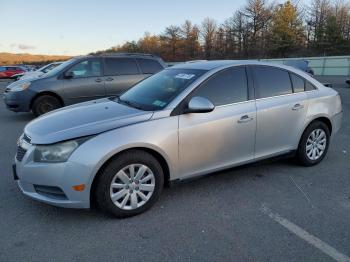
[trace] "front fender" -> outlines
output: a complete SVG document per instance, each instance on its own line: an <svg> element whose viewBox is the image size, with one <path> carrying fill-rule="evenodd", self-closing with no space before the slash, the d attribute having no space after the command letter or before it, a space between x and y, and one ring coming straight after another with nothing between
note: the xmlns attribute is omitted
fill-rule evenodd
<svg viewBox="0 0 350 262"><path fill-rule="evenodd" d="M90 191L94 178L104 164L113 156L125 150L136 148L144 148L154 150L164 158L168 166L170 175L170 180L176 176L178 172L178 125L177 116L170 117L143 122L123 127L99 134L82 144L71 156L69 160L81 163L89 168L86 169L91 171L86 176L87 187Z"/></svg>

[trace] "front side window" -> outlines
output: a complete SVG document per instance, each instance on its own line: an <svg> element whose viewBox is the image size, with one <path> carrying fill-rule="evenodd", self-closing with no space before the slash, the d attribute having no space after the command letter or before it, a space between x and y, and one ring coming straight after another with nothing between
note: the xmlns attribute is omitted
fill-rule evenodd
<svg viewBox="0 0 350 262"><path fill-rule="evenodd" d="M203 70L185 69L166 69L140 82L126 92L118 98L115 99L116 102L140 109L149 111L160 110L164 108L193 82L207 71Z"/></svg>
<svg viewBox="0 0 350 262"><path fill-rule="evenodd" d="M290 79L289 74L287 71L273 67L265 66L255 66L254 69L255 80L257 84L258 90L258 98L263 98L289 94L293 93Z"/></svg>
<svg viewBox="0 0 350 262"><path fill-rule="evenodd" d="M235 67L218 72L199 87L195 90L192 96L199 96L204 97L208 99L216 106L235 103L249 100L248 99L248 93L246 72L244 67Z"/></svg>
<svg viewBox="0 0 350 262"><path fill-rule="evenodd" d="M134 59L126 58L105 58L105 75L108 76L128 75L132 75L139 74L139 71L135 60Z"/></svg>
<svg viewBox="0 0 350 262"><path fill-rule="evenodd" d="M72 73L74 78L78 78L95 77L101 76L101 61L98 59L88 59L90 60L85 60L80 62L73 66L68 70L68 73Z"/></svg>

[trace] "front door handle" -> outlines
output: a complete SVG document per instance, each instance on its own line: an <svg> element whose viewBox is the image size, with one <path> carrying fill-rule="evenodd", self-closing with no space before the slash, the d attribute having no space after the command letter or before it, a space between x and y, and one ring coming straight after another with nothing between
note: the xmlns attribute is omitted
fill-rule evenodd
<svg viewBox="0 0 350 262"><path fill-rule="evenodd" d="M294 105L292 109L293 110L297 110L302 109L305 107L301 104L298 103Z"/></svg>
<svg viewBox="0 0 350 262"><path fill-rule="evenodd" d="M98 83L102 82L102 79L98 78L94 81Z"/></svg>
<svg viewBox="0 0 350 262"><path fill-rule="evenodd" d="M111 77L109 77L104 80L108 81L112 81L115 80Z"/></svg>
<svg viewBox="0 0 350 262"><path fill-rule="evenodd" d="M241 123L245 123L253 120L253 118L248 116L249 115L245 115L243 116L236 122Z"/></svg>

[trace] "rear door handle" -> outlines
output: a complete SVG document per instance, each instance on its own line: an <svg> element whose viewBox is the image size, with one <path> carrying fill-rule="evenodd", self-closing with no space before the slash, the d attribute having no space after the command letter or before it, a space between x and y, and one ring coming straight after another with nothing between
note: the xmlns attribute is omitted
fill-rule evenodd
<svg viewBox="0 0 350 262"><path fill-rule="evenodd" d="M102 79L98 78L94 81L97 82L99 82L97 83L102 82Z"/></svg>
<svg viewBox="0 0 350 262"><path fill-rule="evenodd" d="M104 80L108 81L112 81L115 80L111 77L109 77Z"/></svg>
<svg viewBox="0 0 350 262"><path fill-rule="evenodd" d="M249 115L245 115L243 116L236 122L241 123L245 123L253 120L253 118L248 116Z"/></svg>
<svg viewBox="0 0 350 262"><path fill-rule="evenodd" d="M297 110L305 108L304 107L304 106L298 103L293 106L292 110Z"/></svg>

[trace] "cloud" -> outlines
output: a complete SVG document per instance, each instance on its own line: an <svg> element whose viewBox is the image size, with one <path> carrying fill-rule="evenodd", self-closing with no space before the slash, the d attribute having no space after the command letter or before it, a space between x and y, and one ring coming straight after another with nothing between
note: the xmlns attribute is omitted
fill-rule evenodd
<svg viewBox="0 0 350 262"><path fill-rule="evenodd" d="M19 43L18 48L22 50L26 50L35 49L36 47L31 45L21 44L20 45Z"/></svg>

